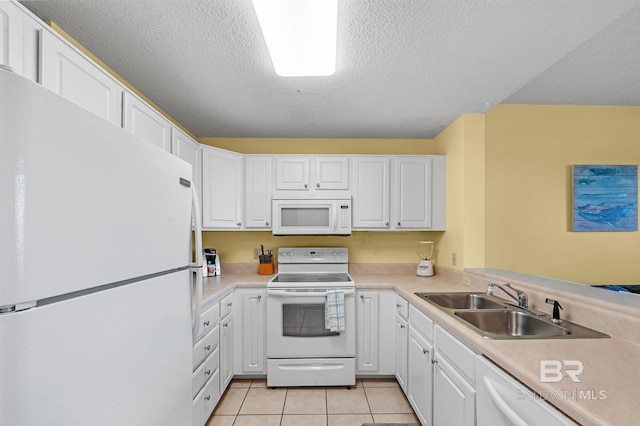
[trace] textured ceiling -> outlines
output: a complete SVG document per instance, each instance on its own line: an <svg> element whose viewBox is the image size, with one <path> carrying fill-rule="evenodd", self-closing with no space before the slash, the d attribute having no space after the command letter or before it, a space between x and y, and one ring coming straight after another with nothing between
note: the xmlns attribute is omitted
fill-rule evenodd
<svg viewBox="0 0 640 426"><path fill-rule="evenodd" d="M598 104L640 105L640 0L464 0L339 0L337 73L330 77L286 78L275 75L250 0L49 0L20 2L44 20L52 20L198 137L390 138L431 138L463 113L486 112L498 103Z"/></svg>

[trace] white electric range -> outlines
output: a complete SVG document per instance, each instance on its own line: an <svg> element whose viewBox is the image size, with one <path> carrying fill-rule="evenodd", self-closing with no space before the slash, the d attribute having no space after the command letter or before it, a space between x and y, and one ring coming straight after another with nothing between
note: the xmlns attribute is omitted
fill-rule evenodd
<svg viewBox="0 0 640 426"><path fill-rule="evenodd" d="M355 384L355 283L348 273L348 248L279 248L278 253L278 273L267 285L267 383L268 387L289 386L351 386ZM344 296L345 330L336 333L325 328L325 303L327 290L340 290Z"/></svg>

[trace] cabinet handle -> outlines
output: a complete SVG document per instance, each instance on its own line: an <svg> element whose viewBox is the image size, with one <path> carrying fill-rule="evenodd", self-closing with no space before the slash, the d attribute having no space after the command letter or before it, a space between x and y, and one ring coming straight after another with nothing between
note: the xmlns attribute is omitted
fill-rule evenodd
<svg viewBox="0 0 640 426"><path fill-rule="evenodd" d="M316 186L318 188L320 188L320 183L317 183Z"/></svg>
<svg viewBox="0 0 640 426"><path fill-rule="evenodd" d="M434 358L433 360L432 358L432 364L434 364L434 365L438 363L438 360Z"/></svg>
<svg viewBox="0 0 640 426"><path fill-rule="evenodd" d="M241 222L238 222L237 225L239 228L241 226Z"/></svg>
<svg viewBox="0 0 640 426"><path fill-rule="evenodd" d="M204 376L209 376L211 374L211 370L207 370L204 374L206 375Z"/></svg>
<svg viewBox="0 0 640 426"><path fill-rule="evenodd" d="M260 294L259 296L258 294L257 299L260 300L262 296Z"/></svg>
<svg viewBox="0 0 640 426"><path fill-rule="evenodd" d="M398 221L397 226L400 227L401 225L400 221L399 223Z"/></svg>
<svg viewBox="0 0 640 426"><path fill-rule="evenodd" d="M304 184L304 187L305 189L308 188L308 184Z"/></svg>
<svg viewBox="0 0 640 426"><path fill-rule="evenodd" d="M396 307L399 308L402 306L400 304L396 304Z"/></svg>
<svg viewBox="0 0 640 426"><path fill-rule="evenodd" d="M210 325L210 322L209 321L205 321L203 324L205 327Z"/></svg>
<svg viewBox="0 0 640 426"><path fill-rule="evenodd" d="M222 325L225 327L228 327L229 323L226 323Z"/></svg>
<svg viewBox="0 0 640 426"><path fill-rule="evenodd" d="M226 305L229 307L233 306L232 305L232 302L230 302Z"/></svg>
<svg viewBox="0 0 640 426"><path fill-rule="evenodd" d="M401 324L400 327L402 329L406 328L404 327L406 326Z"/></svg>
<svg viewBox="0 0 640 426"><path fill-rule="evenodd" d="M205 351L209 351L211 348L211 346L209 345L205 346L204 349Z"/></svg>
<svg viewBox="0 0 640 426"><path fill-rule="evenodd" d="M266 226L270 226L270 224L267 220L266 225Z"/></svg>
<svg viewBox="0 0 640 426"><path fill-rule="evenodd" d="M361 300L364 300L364 295L360 295Z"/></svg>
<svg viewBox="0 0 640 426"><path fill-rule="evenodd" d="M387 222L386 221L385 226L389 226L389 222Z"/></svg>
<svg viewBox="0 0 640 426"><path fill-rule="evenodd" d="M208 401L212 398L210 397L212 396L208 395L203 398Z"/></svg>
<svg viewBox="0 0 640 426"><path fill-rule="evenodd" d="M423 348L423 354L427 354L429 351L428 350Z"/></svg>

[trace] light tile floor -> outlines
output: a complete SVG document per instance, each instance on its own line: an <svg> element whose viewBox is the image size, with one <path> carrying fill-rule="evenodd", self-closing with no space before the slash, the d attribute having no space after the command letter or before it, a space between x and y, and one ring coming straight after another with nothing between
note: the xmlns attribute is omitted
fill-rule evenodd
<svg viewBox="0 0 640 426"><path fill-rule="evenodd" d="M360 426L364 423L420 423L395 379L358 379L355 386L350 389L344 387L282 388L271 389L266 387L266 380L233 380L205 426Z"/></svg>

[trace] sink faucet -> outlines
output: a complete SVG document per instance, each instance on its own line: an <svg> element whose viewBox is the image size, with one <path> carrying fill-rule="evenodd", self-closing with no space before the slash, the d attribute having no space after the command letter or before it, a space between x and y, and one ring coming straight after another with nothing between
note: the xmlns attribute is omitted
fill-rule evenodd
<svg viewBox="0 0 640 426"><path fill-rule="evenodd" d="M518 307L525 309L528 309L528 298L525 292L512 287L510 283L503 284L504 286L499 284L493 283L489 283L488 288L486 294L489 295L494 295L494 287L498 287L500 289L506 294L513 299L518 302ZM515 296L506 290L505 287L508 287L515 292L517 296Z"/></svg>

